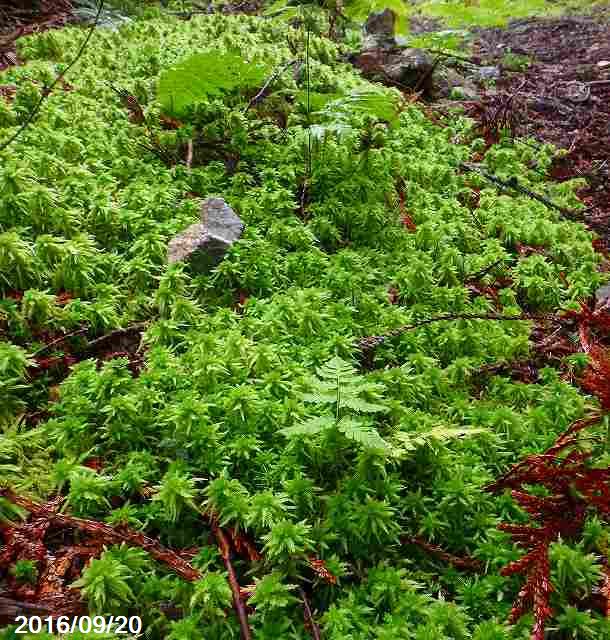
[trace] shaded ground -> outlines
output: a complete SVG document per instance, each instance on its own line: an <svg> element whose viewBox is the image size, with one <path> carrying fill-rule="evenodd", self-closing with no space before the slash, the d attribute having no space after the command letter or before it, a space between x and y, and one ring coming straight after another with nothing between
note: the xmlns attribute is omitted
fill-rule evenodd
<svg viewBox="0 0 610 640"><path fill-rule="evenodd" d="M25 5L28 3L17 3L10 0L0 0L0 71L18 62L15 46L16 40L22 36L52 28L66 25L73 20L72 5L71 0L41 0L39 10L20 8L16 5L21 4Z"/></svg>
<svg viewBox="0 0 610 640"><path fill-rule="evenodd" d="M495 86L484 94L481 106L473 109L474 115L488 120L504 119L518 135L530 135L541 141L550 142L569 151L568 155L554 166L553 176L560 180L585 176L589 184L580 194L588 207L586 219L609 243L610 193L610 24L604 15L594 18L571 16L550 20L531 19L515 21L506 29L481 30L475 48L476 55L485 62L498 64L507 52L529 56L533 62L524 72L505 73Z"/></svg>

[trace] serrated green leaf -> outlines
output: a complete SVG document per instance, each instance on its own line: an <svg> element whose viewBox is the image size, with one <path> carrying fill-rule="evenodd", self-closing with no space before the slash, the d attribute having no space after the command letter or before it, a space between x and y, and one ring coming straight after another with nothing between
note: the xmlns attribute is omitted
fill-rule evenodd
<svg viewBox="0 0 610 640"><path fill-rule="evenodd" d="M332 427L335 425L335 419L331 416L320 416L307 420L296 425L279 430L280 433L288 437L291 437L301 435L314 435Z"/></svg>

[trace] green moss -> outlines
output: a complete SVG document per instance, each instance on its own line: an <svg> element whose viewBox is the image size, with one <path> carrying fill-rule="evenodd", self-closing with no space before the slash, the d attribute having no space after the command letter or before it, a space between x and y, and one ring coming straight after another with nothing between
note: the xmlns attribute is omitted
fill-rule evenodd
<svg viewBox="0 0 610 640"><path fill-rule="evenodd" d="M529 322L460 321L433 324L395 338L378 349L373 373L354 372L349 393L338 400L351 403L340 427L297 434L292 428L332 414L325 381L311 376L335 355L356 366L355 340L438 314L487 313L495 303L469 290L467 276L495 263L485 282L505 278L499 299L506 314L569 308L591 295L602 279L589 232L522 194L501 194L477 175L459 169L481 145L467 119L455 117L436 125L396 92L372 87L340 60L341 48L321 37L309 38L313 114L304 109L305 71L284 73L274 82L269 98L245 110L252 90L200 100L181 132L161 130L158 81L167 69L198 53L221 59L227 51L277 67L305 49L305 35L275 20L214 15L180 21L164 17L97 32L69 79L73 89L52 94L27 132L0 157L0 321L2 330L0 474L20 491L45 499L60 490L70 511L115 523L130 522L175 548L199 548L193 561L209 579L194 585L120 548L108 549L79 580L92 609L112 614L124 609L141 616L151 638L236 638L238 619L226 608L225 568L199 512L210 507L228 524L255 538L268 560L251 565L235 560L241 583L256 583L250 620L257 638L310 638L293 585L315 579L312 601L327 639L500 637L519 584L498 574L498 568L518 555L497 526L501 519L519 522L523 516L508 497L488 495L483 486L525 455L543 450L592 402L551 370L543 370L540 384L522 384L498 375L483 383L474 374L481 366L525 358L529 350ZM26 376L39 323L59 332L86 324L94 336L146 319L144 371L134 378L125 358L77 363L62 384L48 420L33 430L20 422L25 403L44 409L45 379ZM246 224L245 234L215 270L198 275L166 263L167 240L198 219L199 203L192 195L224 197ZM18 85L18 99L6 105L0 139L10 136L35 98L36 87L77 52L85 31L74 28L20 39L19 50L26 63L0 73L0 83ZM562 206L576 207L575 183L554 184L544 177L556 151L505 139L486 152L485 169L546 195ZM476 555L487 569L477 582L401 545L402 536L421 535L453 553ZM234 153L233 164L199 146L190 172L185 165L185 135ZM147 126L133 122L108 82L137 96L147 116ZM171 167L142 149L153 134L177 155ZM339 580L334 587L313 576L308 557L320 556ZM567 572L553 605L557 615L573 616L567 605L571 579ZM180 621L169 620L161 606L169 600L186 614ZM522 258L517 243L543 246L546 254ZM592 553L608 526L588 534L585 555ZM101 474L80 465L91 456L104 460ZM481 190L475 212L467 204L473 189ZM154 500L142 499L142 487L154 487ZM64 305L55 297L66 289L73 297ZM2 516L18 519L3 501ZM323 402L306 402L315 390ZM415 229L400 221L407 212ZM505 633L516 640L523 628ZM600 630L601 616L589 616Z"/></svg>

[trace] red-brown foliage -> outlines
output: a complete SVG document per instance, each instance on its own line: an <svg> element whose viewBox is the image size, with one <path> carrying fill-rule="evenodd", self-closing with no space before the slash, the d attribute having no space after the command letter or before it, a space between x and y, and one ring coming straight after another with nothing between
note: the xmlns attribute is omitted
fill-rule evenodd
<svg viewBox="0 0 610 640"><path fill-rule="evenodd" d="M531 609L535 619L531 640L544 640L546 621L551 617L550 599L553 588L550 578L550 565L548 553L550 544L560 539L572 539L580 535L587 513L596 512L606 518L610 513L610 468L602 469L589 467L591 452L581 451L576 447L578 443L577 434L590 426L599 422L601 415L596 414L575 423L544 453L529 456L496 481L485 488L492 493L498 493L506 489L511 489L513 498L530 516L533 525L502 524L498 528L510 534L516 544L527 551L521 559L511 563L502 570L502 575L508 576L519 574L525 578L525 582L512 608L509 622L514 622ZM546 488L547 494L544 498L527 492L526 486L537 486Z"/></svg>

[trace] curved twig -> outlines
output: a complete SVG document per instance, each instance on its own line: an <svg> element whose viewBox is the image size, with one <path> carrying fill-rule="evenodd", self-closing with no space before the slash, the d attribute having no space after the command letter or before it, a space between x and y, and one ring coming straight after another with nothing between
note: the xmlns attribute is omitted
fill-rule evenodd
<svg viewBox="0 0 610 640"><path fill-rule="evenodd" d="M38 113L43 103L48 97L58 83L62 81L69 70L73 67L83 54L98 24L100 16L104 6L105 0L100 0L97 12L94 21L89 30L75 57L62 72L59 73L51 85L44 90L39 100L30 113L25 121L17 131L6 141L0 145L0 154L11 144L27 129Z"/></svg>

